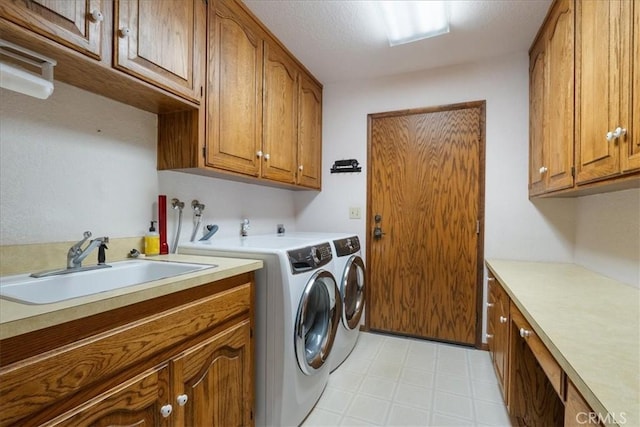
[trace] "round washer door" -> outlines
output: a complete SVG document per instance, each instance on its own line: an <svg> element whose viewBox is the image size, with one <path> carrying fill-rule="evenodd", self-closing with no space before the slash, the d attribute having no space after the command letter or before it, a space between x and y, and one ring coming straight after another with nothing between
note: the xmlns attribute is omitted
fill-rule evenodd
<svg viewBox="0 0 640 427"><path fill-rule="evenodd" d="M352 330L358 327L364 309L365 269L364 262L360 256L352 255L346 264L340 287L341 295L343 302L343 309L342 320L343 324L347 329Z"/></svg>
<svg viewBox="0 0 640 427"><path fill-rule="evenodd" d="M307 375L311 375L321 368L329 356L335 337L337 328L340 321L342 306L339 290L333 275L324 269L315 273L306 285L298 307L295 331L295 350L299 368Z"/></svg>

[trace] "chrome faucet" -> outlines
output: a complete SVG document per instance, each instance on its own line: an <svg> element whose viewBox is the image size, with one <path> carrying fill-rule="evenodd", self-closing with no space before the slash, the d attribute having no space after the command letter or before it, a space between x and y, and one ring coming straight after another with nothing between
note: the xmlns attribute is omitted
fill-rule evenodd
<svg viewBox="0 0 640 427"><path fill-rule="evenodd" d="M109 237L100 237L90 240L89 244L83 249L82 246L93 234L89 231L85 231L83 235L83 239L76 243L68 250L67 257L67 269L48 270L31 274L30 276L36 278L43 277L66 274L80 271L84 271L112 267L109 265L105 264L105 258L104 249L106 249L106 245L109 241ZM82 266L82 262L95 248L99 248L98 264L85 267Z"/></svg>
<svg viewBox="0 0 640 427"><path fill-rule="evenodd" d="M73 245L69 250L67 256L67 269L77 269L82 267L81 263L94 249L109 242L109 237L99 237L90 241L90 242L83 251L82 246L93 234L89 231L85 231L82 240Z"/></svg>

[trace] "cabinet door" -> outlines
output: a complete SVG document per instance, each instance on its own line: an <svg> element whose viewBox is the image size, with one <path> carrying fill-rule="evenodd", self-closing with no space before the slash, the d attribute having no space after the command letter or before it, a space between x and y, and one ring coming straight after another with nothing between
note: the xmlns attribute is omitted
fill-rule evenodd
<svg viewBox="0 0 640 427"><path fill-rule="evenodd" d="M103 55L102 44L104 25L105 2L101 0L79 0L71 1L49 0L14 0L0 2L0 16L23 27L40 34L48 38L96 59L101 59Z"/></svg>
<svg viewBox="0 0 640 427"><path fill-rule="evenodd" d="M297 168L297 131L298 109L298 69L290 58L282 49L271 43L265 41L264 62L263 119L263 155L262 177L286 183L295 183L295 172Z"/></svg>
<svg viewBox="0 0 640 427"><path fill-rule="evenodd" d="M607 132L612 131L619 126L625 127L621 117L621 82L624 78L625 71L621 65L621 58L630 52L624 52L621 36L625 20L630 18L621 16L621 10L626 1L593 0L576 2L576 19L578 39L577 48L577 72L576 76L577 98L576 112L577 116L576 130L577 152L577 183L583 183L618 174L620 170L620 139L606 140Z"/></svg>
<svg viewBox="0 0 640 427"><path fill-rule="evenodd" d="M322 88L318 86L315 82L303 73L300 74L299 95L298 120L298 148L297 152L298 158L297 184L312 188L321 189L322 161Z"/></svg>
<svg viewBox="0 0 640 427"><path fill-rule="evenodd" d="M496 292L495 312L496 312L494 337L495 341L495 349L494 362L499 384L502 391L505 402L507 402L508 378L508 364L509 326L509 297L500 285L496 281L492 285Z"/></svg>
<svg viewBox="0 0 640 427"><path fill-rule="evenodd" d="M626 4L624 13L633 16L632 30L632 34L630 38L632 42L632 54L630 58L632 74L630 82L631 88L622 92L629 95L625 109L629 118L629 124L627 130L627 134L623 137L621 142L622 152L621 163L622 161L622 172L628 172L640 169L640 1L636 0Z"/></svg>
<svg viewBox="0 0 640 427"><path fill-rule="evenodd" d="M545 99L546 93L545 86L546 38L544 34L537 39L530 53L530 86L529 91L530 101L529 156L529 195L532 196L544 193L545 189L544 156L544 140L545 136L544 131L546 127L546 119L545 110L546 106Z"/></svg>
<svg viewBox="0 0 640 427"><path fill-rule="evenodd" d="M203 91L201 87L200 65L204 52L206 5L200 0L169 0L155 1L133 0L115 0L114 37L114 67L189 99L199 102Z"/></svg>
<svg viewBox="0 0 640 427"><path fill-rule="evenodd" d="M253 176L259 176L261 163L262 125L262 68L263 44L255 24L250 17L233 2L216 0L214 8L210 2L208 16L209 20L208 49L211 58L208 70L207 119L207 147L206 162L208 166Z"/></svg>
<svg viewBox="0 0 640 427"><path fill-rule="evenodd" d="M170 398L168 369L165 365L144 373L89 401L85 404L50 421L46 425L55 426L96 426L169 426L174 414L164 417L161 412L164 405L172 405L172 413L176 406Z"/></svg>
<svg viewBox="0 0 640 427"><path fill-rule="evenodd" d="M546 82L545 111L546 116L544 157L546 181L546 191L552 191L572 187L574 183L573 175L571 170L574 163L574 19L573 0L562 0L555 3L551 14L547 23L548 29L545 78Z"/></svg>
<svg viewBox="0 0 640 427"><path fill-rule="evenodd" d="M226 330L204 341L176 357L173 362L176 395L184 394L187 398L186 404L177 407L179 417L184 417L186 426L247 426L252 424L253 397L252 372L253 361L252 356L249 320L245 320Z"/></svg>

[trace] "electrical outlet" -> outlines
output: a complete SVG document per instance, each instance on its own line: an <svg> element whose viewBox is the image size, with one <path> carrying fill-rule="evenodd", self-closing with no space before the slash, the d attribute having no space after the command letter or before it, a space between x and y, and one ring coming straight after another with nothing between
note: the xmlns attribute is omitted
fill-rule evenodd
<svg viewBox="0 0 640 427"><path fill-rule="evenodd" d="M352 219L361 219L361 208L359 207L350 207L349 210L349 218Z"/></svg>

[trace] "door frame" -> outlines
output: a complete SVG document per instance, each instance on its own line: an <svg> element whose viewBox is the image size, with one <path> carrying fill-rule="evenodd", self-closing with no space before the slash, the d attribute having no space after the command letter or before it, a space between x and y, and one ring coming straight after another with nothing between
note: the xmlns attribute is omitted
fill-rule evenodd
<svg viewBox="0 0 640 427"><path fill-rule="evenodd" d="M368 263L371 259L371 250L373 223L372 216L372 174L370 173L372 161L371 155L372 151L372 120L377 118L402 116L414 114L423 114L472 108L480 108L480 129L478 153L478 173L479 185L478 204L477 208L479 225L479 230L477 242L476 304L476 329L475 348L485 348L482 341L484 294L483 290L484 266L485 180L486 118L486 100L467 102L429 107L391 111L378 113L371 113L367 115L367 192L366 245L366 258ZM371 280L371 268L366 268L365 273L365 282L370 288ZM363 330L370 330L370 316L365 314L365 321ZM365 306L370 308L370 293L366 289L365 294Z"/></svg>

